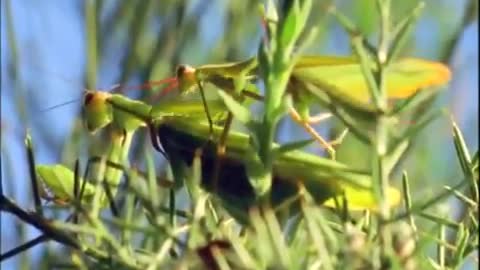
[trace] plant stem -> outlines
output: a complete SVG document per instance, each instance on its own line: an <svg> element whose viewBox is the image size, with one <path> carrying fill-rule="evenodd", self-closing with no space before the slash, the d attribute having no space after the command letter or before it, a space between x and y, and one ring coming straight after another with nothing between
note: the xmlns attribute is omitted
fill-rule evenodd
<svg viewBox="0 0 480 270"><path fill-rule="evenodd" d="M387 60L389 44L390 21L390 0L378 0L377 2L380 14L380 32L378 52L377 56L380 63L385 63Z"/></svg>
<svg viewBox="0 0 480 270"><path fill-rule="evenodd" d="M272 175L271 171L274 157L271 150L271 147L277 127L278 122L286 111L284 95L292 72L295 60L292 60L295 46L305 26L310 10L312 3L310 0L298 0L293 2L285 16L282 16L278 23L278 27L275 27L272 31L272 40L268 44L261 58L267 61L260 62L263 66L265 78L265 110L261 126L262 126L257 135L259 146L258 154L263 163L264 169L261 181L255 188L258 195L263 197L267 197L271 186L272 179Z"/></svg>
<svg viewBox="0 0 480 270"><path fill-rule="evenodd" d="M290 75L288 68L280 61L281 57L278 56L278 52L271 64L271 68L275 69L274 73L273 71L267 79L266 87L267 89L265 97L265 113L264 117L265 131L265 142L262 146L268 146L261 149L260 157L261 156L265 157L265 167L270 168L273 162L270 152L271 143L273 142L277 124L280 118L274 114L281 105L283 95L285 91Z"/></svg>
<svg viewBox="0 0 480 270"><path fill-rule="evenodd" d="M390 0L378 0L377 2L380 15L380 32L379 45L377 53L378 73L375 74L379 92L379 113L376 120L375 144L375 155L373 171L376 172L376 180L380 193L380 218L379 227L381 251L382 260L390 254L392 239L389 227L385 222L390 216L390 209L386 196L389 186L388 177L390 173L385 165L385 161L388 143L388 132L387 128L388 116L383 113L387 110L386 86L385 75L389 44L390 18Z"/></svg>

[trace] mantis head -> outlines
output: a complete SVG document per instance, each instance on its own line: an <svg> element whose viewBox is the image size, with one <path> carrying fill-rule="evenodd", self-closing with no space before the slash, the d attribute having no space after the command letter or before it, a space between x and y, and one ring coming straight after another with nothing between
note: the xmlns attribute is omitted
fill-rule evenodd
<svg viewBox="0 0 480 270"><path fill-rule="evenodd" d="M94 132L104 127L111 122L113 118L113 114L112 107L106 100L112 95L109 93L97 91L86 90L83 99L83 104L82 111L85 125L90 132Z"/></svg>
<svg viewBox="0 0 480 270"><path fill-rule="evenodd" d="M150 82L149 84L150 86L167 84L161 93L161 97L167 94L173 90L178 88L181 94L187 93L192 90L196 86L197 82L196 77L196 69L188 65L179 65L176 70L176 76L168 78L158 81Z"/></svg>
<svg viewBox="0 0 480 270"><path fill-rule="evenodd" d="M197 84L196 76L195 72L196 72L195 68L192 67L188 65L179 65L176 70L176 76L178 84L178 87L181 93L186 93L192 90Z"/></svg>

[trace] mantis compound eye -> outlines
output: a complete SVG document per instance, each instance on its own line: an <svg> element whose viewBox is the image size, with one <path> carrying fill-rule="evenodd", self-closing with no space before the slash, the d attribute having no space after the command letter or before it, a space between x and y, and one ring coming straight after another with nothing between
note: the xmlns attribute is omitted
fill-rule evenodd
<svg viewBox="0 0 480 270"><path fill-rule="evenodd" d="M186 68L186 65L179 65L176 70L176 77L179 78L183 76L185 72Z"/></svg>
<svg viewBox="0 0 480 270"><path fill-rule="evenodd" d="M83 106L84 104L84 106L88 106L91 102L94 97L94 94L92 92L88 91L84 96Z"/></svg>
<svg viewBox="0 0 480 270"><path fill-rule="evenodd" d="M186 65L179 65L176 71L176 77L178 81L179 85L180 91L184 93L192 90L192 89L196 84L196 78L195 71L196 71L193 67Z"/></svg>
<svg viewBox="0 0 480 270"><path fill-rule="evenodd" d="M195 68L192 67L188 65L179 65L176 70L176 77L179 78L183 78L186 76L193 76L195 73Z"/></svg>

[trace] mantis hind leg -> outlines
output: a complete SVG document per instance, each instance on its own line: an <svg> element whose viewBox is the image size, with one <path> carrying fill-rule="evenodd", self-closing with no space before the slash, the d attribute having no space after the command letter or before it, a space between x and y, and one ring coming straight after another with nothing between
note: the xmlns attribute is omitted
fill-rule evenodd
<svg viewBox="0 0 480 270"><path fill-rule="evenodd" d="M331 117L333 115L330 113L320 113L320 114L313 116L309 117L307 120L308 123L311 124L316 124L321 122Z"/></svg>
<svg viewBox="0 0 480 270"><path fill-rule="evenodd" d="M329 113L321 114L310 118L306 120L303 119L297 111L293 107L289 111L290 115L294 121L304 128L304 130L308 133L325 149L326 149L332 159L335 159L335 154L336 152L332 145L337 145L341 143L348 131L348 129L342 132L340 136L334 140L329 142L322 137L310 124L315 124L325 120L333 116Z"/></svg>
<svg viewBox="0 0 480 270"><path fill-rule="evenodd" d="M331 117L333 115L330 113L321 113L315 116L312 116L307 119L307 123L310 125L316 124L321 122ZM328 142L331 146L333 146L341 144L348 132L348 128L345 128L335 139Z"/></svg>

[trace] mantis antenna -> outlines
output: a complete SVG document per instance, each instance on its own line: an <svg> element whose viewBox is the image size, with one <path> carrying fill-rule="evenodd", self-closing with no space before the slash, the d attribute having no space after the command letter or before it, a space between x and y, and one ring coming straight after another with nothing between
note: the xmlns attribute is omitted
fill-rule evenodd
<svg viewBox="0 0 480 270"><path fill-rule="evenodd" d="M40 112L43 113L60 107L77 102L81 100L81 98L77 98L72 100L71 100L58 104L51 106L41 110Z"/></svg>

